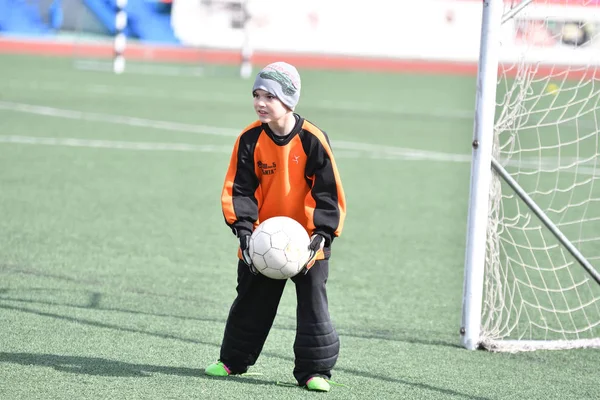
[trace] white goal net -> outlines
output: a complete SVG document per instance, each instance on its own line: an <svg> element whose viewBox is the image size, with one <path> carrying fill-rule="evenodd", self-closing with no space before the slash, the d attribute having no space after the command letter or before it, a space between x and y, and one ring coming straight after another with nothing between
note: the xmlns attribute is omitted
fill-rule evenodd
<svg viewBox="0 0 600 400"><path fill-rule="evenodd" d="M510 44L502 43L496 97L497 101L493 157L543 213L542 219L496 170L491 183L480 341L482 346L495 351L517 351L582 347L600 347L600 285L594 278L594 272L600 270L600 6L596 1L547 1L505 1L505 20L502 27L502 38L511 35L514 39ZM511 9L523 8L508 18ZM574 257L570 245L583 259ZM544 221L544 214L550 222L550 228Z"/></svg>

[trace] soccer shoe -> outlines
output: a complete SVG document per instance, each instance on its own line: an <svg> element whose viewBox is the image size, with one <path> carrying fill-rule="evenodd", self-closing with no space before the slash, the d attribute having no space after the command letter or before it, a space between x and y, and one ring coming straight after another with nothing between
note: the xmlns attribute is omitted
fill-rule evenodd
<svg viewBox="0 0 600 400"><path fill-rule="evenodd" d="M313 391L328 392L330 389L330 385L327 381L327 380L321 377L316 376L309 379L306 383L306 387L309 391Z"/></svg>
<svg viewBox="0 0 600 400"><path fill-rule="evenodd" d="M219 361L218 361L214 363L213 363L206 367L205 372L206 375L223 377L228 376L231 374L231 370L223 363Z"/></svg>

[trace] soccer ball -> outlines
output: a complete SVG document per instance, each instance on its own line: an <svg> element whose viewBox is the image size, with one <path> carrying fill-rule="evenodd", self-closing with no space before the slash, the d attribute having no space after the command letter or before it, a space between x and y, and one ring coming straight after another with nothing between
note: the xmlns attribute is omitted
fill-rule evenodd
<svg viewBox="0 0 600 400"><path fill-rule="evenodd" d="M281 216L268 218L256 228L251 236L249 243L249 254L256 269L262 274L273 279L288 279L298 274L308 259L310 239L307 232L303 226L292 218Z"/></svg>

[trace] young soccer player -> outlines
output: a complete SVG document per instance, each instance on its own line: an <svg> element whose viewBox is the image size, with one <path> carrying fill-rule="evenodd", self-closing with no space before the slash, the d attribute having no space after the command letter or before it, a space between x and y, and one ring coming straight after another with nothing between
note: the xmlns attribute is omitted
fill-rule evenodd
<svg viewBox="0 0 600 400"><path fill-rule="evenodd" d="M297 326L294 344L295 364L293 373L299 385L313 391L329 391L331 371L337 361L339 350L339 339L330 318L326 288L329 271L329 260L333 239L341 234L346 213L345 196L327 135L317 127L294 112L300 96L301 82L296 68L284 62L277 62L267 66L257 74L253 87L254 108L259 119L244 129L235 142L222 193L222 207L226 223L239 238L237 293L227 319L219 360L206 368L205 373L212 376L224 376L243 373L256 363L273 323L286 281L270 279L256 272L248 251L248 243L253 230L260 222L275 216L291 217L303 225L311 236L310 257L303 271L292 279L295 285L297 298Z"/></svg>

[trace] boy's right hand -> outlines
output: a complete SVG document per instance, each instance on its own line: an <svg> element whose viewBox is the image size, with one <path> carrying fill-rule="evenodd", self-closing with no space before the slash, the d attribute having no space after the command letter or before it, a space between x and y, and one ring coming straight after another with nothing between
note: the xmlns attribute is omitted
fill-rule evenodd
<svg viewBox="0 0 600 400"><path fill-rule="evenodd" d="M249 268L252 274L256 275L258 272L253 265L251 257L249 251L249 243L251 235L249 232L240 232L238 237L242 256L244 262Z"/></svg>

